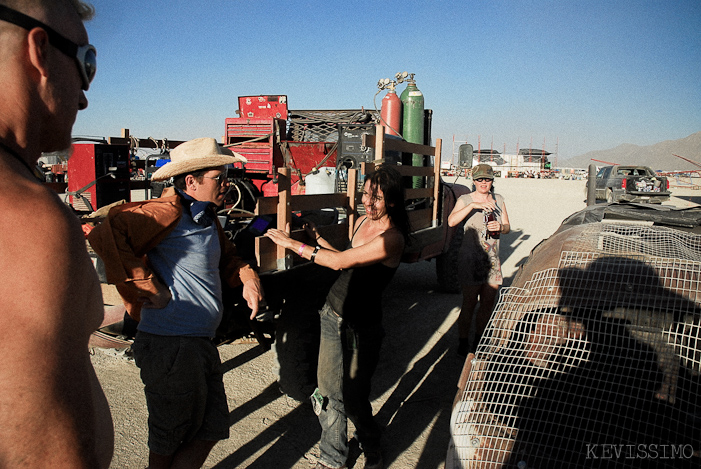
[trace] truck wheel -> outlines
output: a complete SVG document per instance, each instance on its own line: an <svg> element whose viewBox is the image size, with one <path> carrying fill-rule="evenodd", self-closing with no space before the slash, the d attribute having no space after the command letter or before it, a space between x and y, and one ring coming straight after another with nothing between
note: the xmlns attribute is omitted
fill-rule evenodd
<svg viewBox="0 0 701 469"><path fill-rule="evenodd" d="M440 255L436 259L436 268L437 278L440 290L449 293L459 293L461 289L458 273L458 257L461 247L464 235L464 221L457 226L447 251Z"/></svg>
<svg viewBox="0 0 701 469"><path fill-rule="evenodd" d="M615 202L612 190L609 187L606 191L606 200L608 203L612 203Z"/></svg>

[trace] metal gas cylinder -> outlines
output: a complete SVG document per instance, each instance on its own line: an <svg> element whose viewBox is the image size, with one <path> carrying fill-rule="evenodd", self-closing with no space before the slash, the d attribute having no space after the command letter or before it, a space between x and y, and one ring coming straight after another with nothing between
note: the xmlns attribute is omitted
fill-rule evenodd
<svg viewBox="0 0 701 469"><path fill-rule="evenodd" d="M417 87L414 78L414 74L409 74L407 86L402 93L400 98L403 106L403 122L402 135L407 142L420 144L424 144L424 97L421 91ZM414 166L424 166L424 156L419 154L412 154L412 160L411 164ZM417 188L422 187L423 178L419 177L412 177L412 187Z"/></svg>
<svg viewBox="0 0 701 469"><path fill-rule="evenodd" d="M383 122L387 127L387 133L390 135L398 136L402 123L402 103L394 88L394 83L389 84L390 88L382 100L381 109L381 118Z"/></svg>

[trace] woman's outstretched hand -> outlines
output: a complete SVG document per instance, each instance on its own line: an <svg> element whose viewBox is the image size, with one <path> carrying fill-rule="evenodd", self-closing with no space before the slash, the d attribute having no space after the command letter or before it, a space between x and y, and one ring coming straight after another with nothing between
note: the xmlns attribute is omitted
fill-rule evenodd
<svg viewBox="0 0 701 469"><path fill-rule="evenodd" d="M286 230L284 231L272 228L268 229L265 233L265 236L272 240L276 244L283 247L289 249L293 249L292 243L293 241L290 237L290 227L289 222L286 226Z"/></svg>

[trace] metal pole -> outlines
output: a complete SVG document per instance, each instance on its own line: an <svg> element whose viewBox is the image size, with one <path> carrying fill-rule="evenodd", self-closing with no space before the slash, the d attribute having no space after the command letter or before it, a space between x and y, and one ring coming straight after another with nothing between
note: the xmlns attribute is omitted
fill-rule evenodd
<svg viewBox="0 0 701 469"><path fill-rule="evenodd" d="M587 206L591 206L596 204L595 188L596 180L596 173L597 173L595 164L590 164L588 170L587 195Z"/></svg>

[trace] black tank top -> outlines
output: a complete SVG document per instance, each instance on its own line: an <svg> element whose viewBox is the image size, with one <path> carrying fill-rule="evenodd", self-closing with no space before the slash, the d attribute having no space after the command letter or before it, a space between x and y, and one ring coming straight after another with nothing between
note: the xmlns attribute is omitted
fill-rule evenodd
<svg viewBox="0 0 701 469"><path fill-rule="evenodd" d="M351 325L363 327L379 324L382 319L381 299L382 293L391 280L398 267L389 267L381 263L343 270L338 278L331 288L327 296L327 300L332 309ZM352 245L352 240L348 245Z"/></svg>

